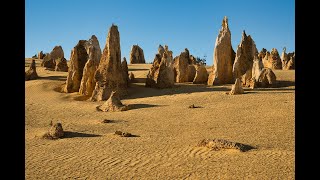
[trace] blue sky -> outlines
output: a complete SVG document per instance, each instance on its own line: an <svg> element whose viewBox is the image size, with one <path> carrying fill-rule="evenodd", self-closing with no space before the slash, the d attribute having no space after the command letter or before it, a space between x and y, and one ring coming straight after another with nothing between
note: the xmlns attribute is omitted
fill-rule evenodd
<svg viewBox="0 0 320 180"><path fill-rule="evenodd" d="M242 30L245 30L247 35L251 35L259 51L263 48L270 50L276 47L281 55L283 46L287 47L287 52L295 51L295 0L247 0L243 1L235 0L124 0L42 0L25 0L25 57L31 57L39 51L49 52L57 45L61 45L64 51L66 59L69 60L72 48L81 40L88 40L93 34L97 36L102 50L105 45L108 30L112 23L117 24L120 35L121 55L129 60L129 56L132 45L137 44L144 50L145 57L147 62L152 62L159 44L167 44L173 52L173 56L179 55L187 47L192 55L202 57L207 55L207 64L212 66L215 41L221 27L221 23L224 16L228 16L231 33L232 45L235 51L241 39Z"/></svg>

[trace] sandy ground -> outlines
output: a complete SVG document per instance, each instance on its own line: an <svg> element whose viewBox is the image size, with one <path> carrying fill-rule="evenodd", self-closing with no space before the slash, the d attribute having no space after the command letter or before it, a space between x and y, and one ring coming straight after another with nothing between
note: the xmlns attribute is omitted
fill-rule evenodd
<svg viewBox="0 0 320 180"><path fill-rule="evenodd" d="M65 82L67 73L44 70L37 61L39 79L25 82L25 143L26 147L25 162L25 170L26 179L194 179L294 179L295 171L295 74L294 70L285 71L279 70L274 71L280 83L278 88L257 89L253 90L245 88L246 94L230 96L225 94L231 89L231 84L220 86L195 85L188 83L177 84L174 88L161 90L157 89L145 88L143 81L151 64L129 65L129 71L133 72L138 81L129 88L130 95L121 101L125 104L134 104L135 108L129 111L109 113L96 111L96 107L104 102L90 102L76 93L69 94L57 92L58 88ZM196 147L197 143L204 138L219 138L251 145L257 148L246 152L240 152L233 150L214 151L206 148ZM39 138L42 133L48 130L50 121L61 122L66 133L66 138L55 140L47 140ZM115 130L126 131L138 136L126 138L114 135ZM191 104L202 106L202 108L188 109ZM100 123L105 119L113 120L111 123ZM30 61L26 60L26 69Z"/></svg>

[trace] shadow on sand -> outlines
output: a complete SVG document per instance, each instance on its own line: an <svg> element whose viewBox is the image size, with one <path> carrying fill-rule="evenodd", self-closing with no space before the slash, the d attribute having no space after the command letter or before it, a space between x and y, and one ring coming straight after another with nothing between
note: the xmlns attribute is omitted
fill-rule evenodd
<svg viewBox="0 0 320 180"><path fill-rule="evenodd" d="M166 95L183 94L193 93L200 92L224 91L230 91L230 89L231 88L225 87L230 85L220 86L209 86L200 84L184 83L178 83L172 88L161 89L145 87L145 84L137 84L135 83L130 85L129 91L129 95L122 99L132 99L149 97L162 96Z"/></svg>
<svg viewBox="0 0 320 180"><path fill-rule="evenodd" d="M130 110L137 109L148 108L153 107L164 106L166 105L159 105L145 104L130 104L128 105L130 109Z"/></svg>
<svg viewBox="0 0 320 180"><path fill-rule="evenodd" d="M74 132L68 131L64 131L64 135L63 138L67 138L82 137L99 137L102 135L90 134L84 133Z"/></svg>
<svg viewBox="0 0 320 180"><path fill-rule="evenodd" d="M65 81L66 81L67 77L65 76L48 76L46 77L38 77L38 79L49 80Z"/></svg>

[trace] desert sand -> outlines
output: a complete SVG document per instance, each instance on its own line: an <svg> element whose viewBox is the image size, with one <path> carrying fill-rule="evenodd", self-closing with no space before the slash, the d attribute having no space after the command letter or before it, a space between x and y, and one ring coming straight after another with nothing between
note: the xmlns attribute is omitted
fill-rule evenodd
<svg viewBox="0 0 320 180"><path fill-rule="evenodd" d="M189 83L176 83L174 88L164 89L146 88L144 81L151 64L136 64L128 65L129 72L133 72L137 82L132 84L129 90L129 96L123 99L121 103L134 105L133 109L120 112L105 112L97 111L95 107L105 102L92 102L77 93L64 93L58 92L66 80L67 72L50 71L40 66L40 60L36 61L39 78L25 82L25 173L26 179L195 179L294 179L295 167L295 70L274 70L280 85L275 88L260 88L254 89L244 88L244 94L231 96L225 94L231 90L232 84L217 86L200 85ZM197 147L198 142L207 138L218 138L250 145L257 148L246 152L231 150L214 151L204 147ZM56 140L41 139L41 135L48 130L50 121L54 123L61 121L66 137ZM118 130L131 133L136 137L121 137L113 134ZM27 58L25 68L27 70L32 60ZM193 104L202 107L198 108L187 108ZM111 120L110 123L101 123L105 119Z"/></svg>

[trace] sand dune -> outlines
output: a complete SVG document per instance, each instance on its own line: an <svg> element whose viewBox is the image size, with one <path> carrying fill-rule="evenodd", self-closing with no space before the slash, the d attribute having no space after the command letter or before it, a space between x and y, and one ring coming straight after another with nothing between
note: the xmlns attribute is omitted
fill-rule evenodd
<svg viewBox="0 0 320 180"><path fill-rule="evenodd" d="M230 96L224 93L231 90L231 84L220 86L195 85L190 83L177 83L173 89L153 89L144 87L144 80L151 64L139 64L129 65L129 71L133 72L138 81L129 88L129 96L121 101L125 104L134 104L134 108L128 111L108 113L96 111L96 107L104 102L89 102L87 98L74 93L67 94L58 92L59 88L65 82L67 73L44 70L37 60L37 71L40 78L36 80L26 81L25 98L25 139L26 148L25 161L26 179L294 179L295 169L294 159L295 153L295 131L294 127L295 111L295 70L274 70L280 83L278 88L253 89L244 88L246 94ZM246 152L231 150L213 151L203 147L196 147L197 143L206 138L219 138L251 145L257 148ZM44 132L48 130L50 121L61 122L66 133L65 138L57 140L46 140L39 137ZM113 134L117 130L129 132L138 136L125 138ZM193 109L188 108L191 103L202 107ZM113 120L109 123L100 123L105 119ZM26 69L31 61L26 59Z"/></svg>

